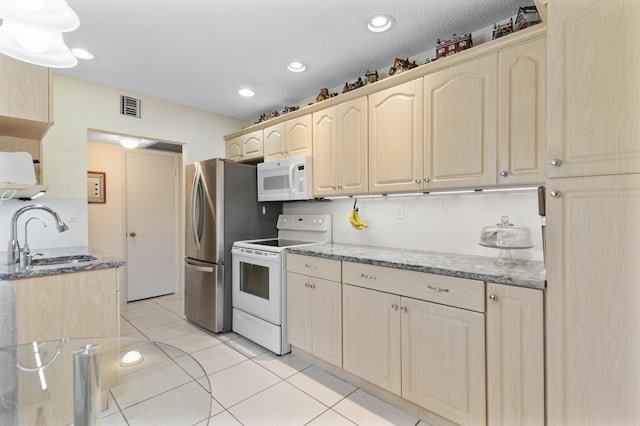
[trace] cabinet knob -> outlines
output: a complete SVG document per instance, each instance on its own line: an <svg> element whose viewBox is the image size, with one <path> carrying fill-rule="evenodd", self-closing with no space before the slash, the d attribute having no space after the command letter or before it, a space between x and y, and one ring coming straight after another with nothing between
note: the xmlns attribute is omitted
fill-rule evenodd
<svg viewBox="0 0 640 426"><path fill-rule="evenodd" d="M308 288L309 288L310 284L307 282L305 282L305 287Z"/></svg>
<svg viewBox="0 0 640 426"><path fill-rule="evenodd" d="M343 186L342 185L338 185L337 188L339 189L343 189Z"/></svg>
<svg viewBox="0 0 640 426"><path fill-rule="evenodd" d="M420 182L421 184L421 180L419 179L415 179L415 183L419 184Z"/></svg>
<svg viewBox="0 0 640 426"><path fill-rule="evenodd" d="M499 175L502 177L507 177L509 175L508 171L504 170L503 170L499 172Z"/></svg>
<svg viewBox="0 0 640 426"><path fill-rule="evenodd" d="M497 296L494 294L490 294L489 297L489 299L493 301L497 301L498 300L498 296Z"/></svg>
<svg viewBox="0 0 640 426"><path fill-rule="evenodd" d="M557 167L561 165L561 160L558 158L553 158L550 160L550 164L555 167Z"/></svg>
<svg viewBox="0 0 640 426"><path fill-rule="evenodd" d="M426 178L425 176L424 181L426 183L430 182L430 180L427 176Z"/></svg>
<svg viewBox="0 0 640 426"><path fill-rule="evenodd" d="M408 310L409 309L405 306L401 306L400 309L401 311L406 313Z"/></svg>
<svg viewBox="0 0 640 426"><path fill-rule="evenodd" d="M398 310L398 305L396 304L392 304L391 307L393 310Z"/></svg>
<svg viewBox="0 0 640 426"><path fill-rule="evenodd" d="M136 233L134 232L130 232L129 235L131 237L135 237L136 235Z"/></svg>
<svg viewBox="0 0 640 426"><path fill-rule="evenodd" d="M554 198L559 198L561 194L561 192L557 190L551 190L550 192L550 196Z"/></svg>

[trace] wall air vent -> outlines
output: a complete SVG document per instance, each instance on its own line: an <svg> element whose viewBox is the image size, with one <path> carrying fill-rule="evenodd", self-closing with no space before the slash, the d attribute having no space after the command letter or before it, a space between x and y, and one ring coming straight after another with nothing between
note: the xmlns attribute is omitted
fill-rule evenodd
<svg viewBox="0 0 640 426"><path fill-rule="evenodd" d="M137 118L141 118L141 100L136 98L130 97L125 95L121 95L120 104L120 114L125 116Z"/></svg>

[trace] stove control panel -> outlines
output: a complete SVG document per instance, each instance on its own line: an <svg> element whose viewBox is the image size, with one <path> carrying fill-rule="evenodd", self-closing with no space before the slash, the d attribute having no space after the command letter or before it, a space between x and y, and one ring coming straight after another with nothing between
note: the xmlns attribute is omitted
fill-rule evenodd
<svg viewBox="0 0 640 426"><path fill-rule="evenodd" d="M326 215L282 214L278 216L277 227L280 230L299 230L325 232L330 231L331 227L331 215Z"/></svg>

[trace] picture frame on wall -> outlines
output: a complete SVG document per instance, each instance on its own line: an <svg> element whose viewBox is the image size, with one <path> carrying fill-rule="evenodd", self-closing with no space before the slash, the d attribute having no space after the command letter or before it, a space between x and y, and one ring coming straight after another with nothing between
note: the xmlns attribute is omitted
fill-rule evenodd
<svg viewBox="0 0 640 426"><path fill-rule="evenodd" d="M87 171L87 195L88 203L106 203L106 172Z"/></svg>

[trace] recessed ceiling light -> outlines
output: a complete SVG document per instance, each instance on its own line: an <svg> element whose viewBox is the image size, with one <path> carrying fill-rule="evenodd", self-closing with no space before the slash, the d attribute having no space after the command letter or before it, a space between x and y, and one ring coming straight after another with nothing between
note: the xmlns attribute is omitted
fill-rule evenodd
<svg viewBox="0 0 640 426"><path fill-rule="evenodd" d="M255 95L255 92L252 90L247 88L243 88L238 91L239 94L244 97L251 97Z"/></svg>
<svg viewBox="0 0 640 426"><path fill-rule="evenodd" d="M90 52L84 49L80 48L72 48L71 50L72 54L78 58L87 60L95 58L94 57L94 55Z"/></svg>
<svg viewBox="0 0 640 426"><path fill-rule="evenodd" d="M383 32L389 30L393 25L395 21L390 15L377 15L370 18L367 22L367 29L372 32Z"/></svg>
<svg viewBox="0 0 640 426"><path fill-rule="evenodd" d="M307 66L302 62L296 61L292 61L287 65L287 69L290 71L295 72L302 72L306 70Z"/></svg>

